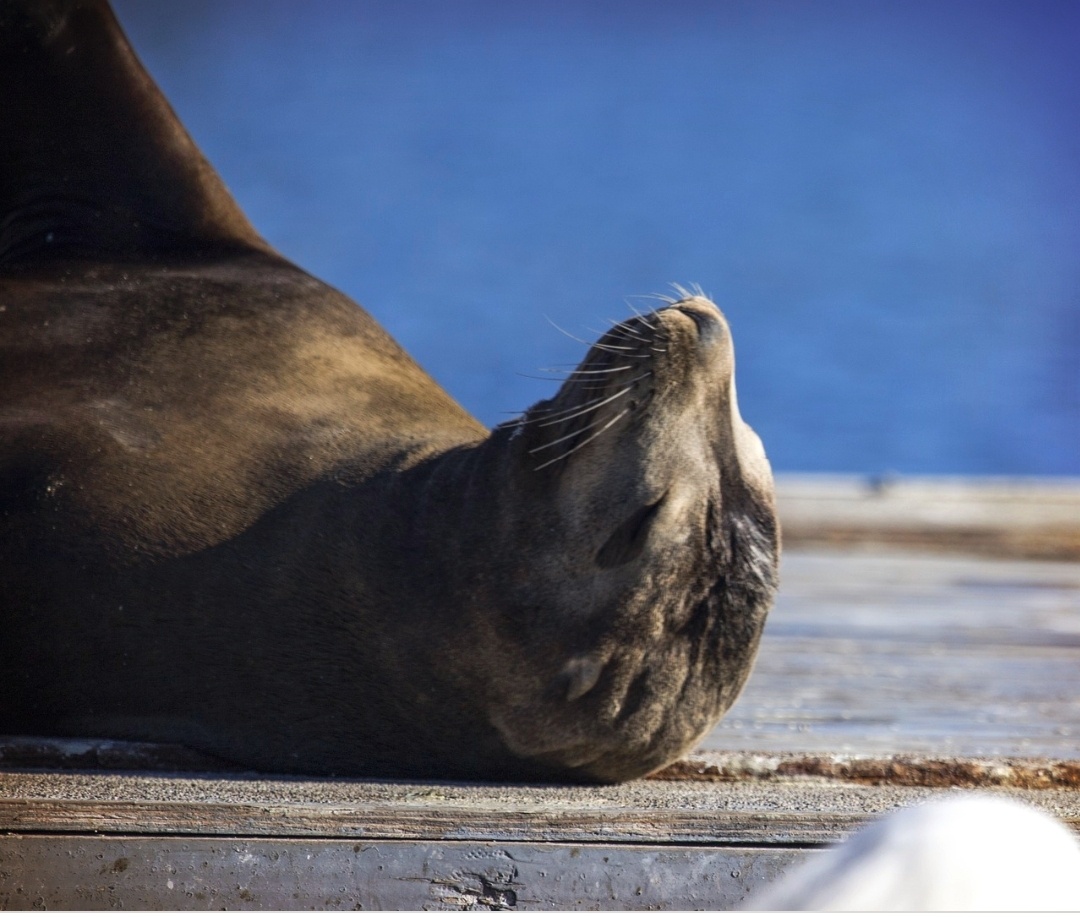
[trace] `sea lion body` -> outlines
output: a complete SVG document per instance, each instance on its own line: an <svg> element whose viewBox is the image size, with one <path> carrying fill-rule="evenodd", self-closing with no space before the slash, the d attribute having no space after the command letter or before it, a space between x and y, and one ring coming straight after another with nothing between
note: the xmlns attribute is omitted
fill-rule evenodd
<svg viewBox="0 0 1080 917"><path fill-rule="evenodd" d="M779 543L768 464L757 439L737 414L730 333L718 309L702 297L689 296L608 332L554 398L490 432L468 415L357 305L277 255L256 235L138 64L103 2L11 3L0 12L0 77L33 64L35 105L7 78L11 117L0 131L0 151L12 165L0 183L0 438L0 731L178 742L258 769L285 772L525 779L621 780L647 773L684 752L731 705L749 672L775 585Z"/></svg>

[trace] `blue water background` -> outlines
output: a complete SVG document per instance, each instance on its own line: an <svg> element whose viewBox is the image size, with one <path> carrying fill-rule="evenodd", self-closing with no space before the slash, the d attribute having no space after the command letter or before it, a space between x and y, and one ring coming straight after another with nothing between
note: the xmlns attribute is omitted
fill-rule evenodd
<svg viewBox="0 0 1080 917"><path fill-rule="evenodd" d="M553 392L555 385L520 375L580 359L585 348L552 328L546 317L584 338L630 312L625 298L698 282L723 307L735 331L740 404L778 470L1029 475L1080 473L1080 2L1042 0L759 0L590 2L486 0L219 0L166 4L119 0L116 10L146 65L260 231L289 258L359 300L467 408L491 425Z"/></svg>

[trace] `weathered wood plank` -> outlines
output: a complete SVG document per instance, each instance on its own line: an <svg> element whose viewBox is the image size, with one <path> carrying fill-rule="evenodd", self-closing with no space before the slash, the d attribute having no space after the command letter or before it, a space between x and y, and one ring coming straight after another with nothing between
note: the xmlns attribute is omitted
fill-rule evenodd
<svg viewBox="0 0 1080 917"><path fill-rule="evenodd" d="M142 775L11 773L0 775L0 832L39 833L183 835L269 837L600 843L803 845L837 841L874 814L922 801L943 790L920 786L866 785L832 779L741 780L728 782L647 780L611 787L518 786L347 781L317 781ZM1066 821L1080 825L1080 792L1073 790L999 790L991 790L1024 799Z"/></svg>
<svg viewBox="0 0 1080 917"><path fill-rule="evenodd" d="M742 697L702 745L705 750L955 756L1078 758L1080 751L1080 563L949 557L923 553L806 549L787 551L782 564L780 596L767 624L757 664Z"/></svg>
<svg viewBox="0 0 1080 917"><path fill-rule="evenodd" d="M454 840L458 839L568 841L584 844L609 843L669 843L797 845L825 843L843 837L867 818L862 812L720 812L622 811L609 807L570 812L553 808L537 811L494 810L486 806L451 810L434 802L426 808L311 807L293 803L287 806L210 804L200 805L161 802L115 803L0 800L1 830L24 833L141 833L166 836L193 835L236 835L258 837Z"/></svg>
<svg viewBox="0 0 1080 917"><path fill-rule="evenodd" d="M834 545L871 544L891 549L899 546L1011 556L1069 560L1080 559L1080 480L1027 478L867 477L835 475L778 475L777 480L778 508L788 546L829 543Z"/></svg>
<svg viewBox="0 0 1080 917"><path fill-rule="evenodd" d="M0 909L220 909L543 910L731 909L754 889L813 851L536 844L432 843L218 839L0 837Z"/></svg>
<svg viewBox="0 0 1080 917"><path fill-rule="evenodd" d="M908 755L780 754L712 752L689 756L652 775L650 779L677 780L739 781L756 780L783 782L790 779L815 778L877 786L900 786L981 789L991 788L1080 790L1080 761L1055 761L1044 759L929 757Z"/></svg>

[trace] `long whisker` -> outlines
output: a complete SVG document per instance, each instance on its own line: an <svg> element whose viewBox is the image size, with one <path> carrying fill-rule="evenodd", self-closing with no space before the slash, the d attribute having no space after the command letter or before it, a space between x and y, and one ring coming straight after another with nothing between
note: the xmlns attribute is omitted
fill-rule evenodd
<svg viewBox="0 0 1080 917"><path fill-rule="evenodd" d="M526 421L528 423L535 423L541 426L548 426L558 424L594 410L613 400L626 394L632 389L635 383L651 375L650 371L630 381L623 389L608 397L598 396L586 402L558 411L553 411L546 409L539 412L543 415Z"/></svg>
<svg viewBox="0 0 1080 917"><path fill-rule="evenodd" d="M562 328L549 318L545 316L546 320L556 329L571 339L592 348L593 347L602 351L617 353L621 351L634 349L603 344L598 342L594 343L587 341L574 335Z"/></svg>
<svg viewBox="0 0 1080 917"><path fill-rule="evenodd" d="M606 337L610 340L617 340L623 342L631 346L622 347L621 345L608 343L606 346L619 347L624 350L631 351L640 351L642 344L648 343L643 339L629 335L617 329L613 328L607 333Z"/></svg>
<svg viewBox="0 0 1080 917"><path fill-rule="evenodd" d="M602 362L598 363L594 362L582 362L578 363L554 364L552 367L544 368L544 371L551 371L556 372L570 370L580 367L583 371L587 368L598 368L607 369L611 368L609 363ZM629 359L624 355L620 355L620 359ZM620 370L627 367L619 367Z"/></svg>
<svg viewBox="0 0 1080 917"><path fill-rule="evenodd" d="M593 440L604 432L629 412L628 407L613 418L599 430L581 442L565 453L549 460L536 467L534 470L540 470L555 462L568 457ZM583 429L591 429L587 427Z"/></svg>
<svg viewBox="0 0 1080 917"><path fill-rule="evenodd" d="M627 371L633 367L627 366L618 366L601 369L586 369L582 370L576 369L569 375L585 375L604 374Z"/></svg>
<svg viewBox="0 0 1080 917"><path fill-rule="evenodd" d="M594 400L582 406L578 406L570 413L563 415L554 415L545 418L538 426L543 427L556 425L594 411L598 408L625 395L631 391L634 383L651 374L647 373L633 380L621 390L602 400Z"/></svg>
<svg viewBox="0 0 1080 917"><path fill-rule="evenodd" d="M636 329L626 321L619 321L609 318L608 320L612 326L611 332L621 337L634 339L642 342L646 342L650 339L643 335Z"/></svg>
<svg viewBox="0 0 1080 917"><path fill-rule="evenodd" d="M632 351L639 349L635 346L623 346L611 343L601 343L598 341L591 346L605 350ZM621 340L630 340L630 338L613 331L606 334L606 336L615 338ZM603 332L592 331L598 338L605 336Z"/></svg>
<svg viewBox="0 0 1080 917"><path fill-rule="evenodd" d="M603 396L598 396L588 401L571 407L556 411L550 408L538 409L530 409L535 413L542 415L528 419L525 423L533 424L550 425L549 422L556 423L568 418L564 415L569 415L582 410L587 411L599 406Z"/></svg>
<svg viewBox="0 0 1080 917"><path fill-rule="evenodd" d="M603 422L603 417L585 426L574 430L552 441L530 450L530 454L534 454L564 442L577 436L584 432L594 428Z"/></svg>
<svg viewBox="0 0 1080 917"><path fill-rule="evenodd" d="M653 299L661 302L668 306L676 304L679 300L668 294L656 293L649 294L643 294L643 298Z"/></svg>
<svg viewBox="0 0 1080 917"><path fill-rule="evenodd" d="M699 298L711 300L711 296L705 293L702 287L699 283L692 283L688 288L678 283L672 282L671 286L674 291L678 295L679 299L673 300L668 297L659 296L656 298L664 298L672 304L694 298Z"/></svg>
<svg viewBox="0 0 1080 917"><path fill-rule="evenodd" d="M608 319L612 324L614 330L631 338L644 342L648 342L649 338L640 334L632 327L625 322Z"/></svg>
<svg viewBox="0 0 1080 917"><path fill-rule="evenodd" d="M552 376L539 376L515 371L516 376L523 378L538 380L547 382L558 381L566 381L572 374L565 370L550 370L542 369L541 372L558 373L563 373L567 375L561 380Z"/></svg>
<svg viewBox="0 0 1080 917"><path fill-rule="evenodd" d="M539 372L549 373L549 376L539 376L515 371L516 376L543 381L566 381L577 376L596 375L629 371L632 366L620 366L603 369L584 370L565 368L539 368ZM564 377L560 380L556 377L560 375Z"/></svg>
<svg viewBox="0 0 1080 917"><path fill-rule="evenodd" d="M656 326L648 321L645 315L641 312L631 303L629 299L624 299L627 305L635 314L640 321L652 330L655 330Z"/></svg>

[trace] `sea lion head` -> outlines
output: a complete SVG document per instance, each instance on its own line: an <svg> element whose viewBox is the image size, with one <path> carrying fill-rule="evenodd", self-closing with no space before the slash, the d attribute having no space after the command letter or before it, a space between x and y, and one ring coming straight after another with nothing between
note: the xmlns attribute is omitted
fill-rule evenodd
<svg viewBox="0 0 1080 917"><path fill-rule="evenodd" d="M736 397L732 335L722 312L704 296L688 294L654 312L620 322L598 340L555 395L494 432L504 438L515 498L502 500L498 538L522 548L496 581L507 610L500 642L517 647L512 679L500 678L490 717L510 749L524 757L604 781L644 775L685 751L729 709L747 678L776 588L779 540L770 467L759 438L740 416Z"/></svg>

